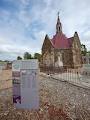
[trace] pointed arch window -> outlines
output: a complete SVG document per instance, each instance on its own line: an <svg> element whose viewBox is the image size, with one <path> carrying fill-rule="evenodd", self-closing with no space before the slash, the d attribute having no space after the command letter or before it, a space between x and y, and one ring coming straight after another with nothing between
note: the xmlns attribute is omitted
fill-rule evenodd
<svg viewBox="0 0 90 120"><path fill-rule="evenodd" d="M60 30L60 25L59 27L59 32Z"/></svg>

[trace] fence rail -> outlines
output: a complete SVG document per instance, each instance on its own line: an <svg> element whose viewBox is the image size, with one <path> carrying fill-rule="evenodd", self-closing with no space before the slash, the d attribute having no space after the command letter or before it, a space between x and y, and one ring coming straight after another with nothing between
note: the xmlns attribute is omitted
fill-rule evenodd
<svg viewBox="0 0 90 120"><path fill-rule="evenodd" d="M85 88L89 88L90 90L90 71L84 71L83 68L74 69L68 68L69 69L59 68L54 68L56 69L52 68L52 70L50 67L46 67L42 69L41 70L41 71L47 74L52 76L52 78L64 81L66 81L79 86L84 86Z"/></svg>

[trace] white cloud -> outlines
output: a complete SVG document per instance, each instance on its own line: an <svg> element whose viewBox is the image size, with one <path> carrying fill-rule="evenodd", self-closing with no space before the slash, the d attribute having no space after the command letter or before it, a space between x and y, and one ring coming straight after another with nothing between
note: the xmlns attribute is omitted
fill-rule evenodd
<svg viewBox="0 0 90 120"><path fill-rule="evenodd" d="M89 8L90 1L88 0L64 0L54 0L56 1L48 0L41 0L43 1L37 0L20 0L19 3L19 11L15 13L12 14L14 16L11 16L11 15L12 11L7 11L4 9L0 12L0 16L2 16L2 21L0 18L0 46L1 50L0 51L3 53L8 53L8 55L14 56L14 57L20 54L21 55L22 55L24 51L28 51L32 53L37 52L37 51L40 52L41 48L45 35L45 34L49 34L50 38L51 37L55 34L56 31L55 28L57 17L57 12L60 11L60 19L62 23L63 28L63 32L65 33L67 37L71 37L73 36L75 31L79 31L78 32L80 36L81 43L87 44L86 45L89 50L90 50L90 27L90 6ZM32 26L35 22L42 26L40 30L39 25L37 28L33 27L32 29ZM32 36L30 36L29 37L24 33L28 33L29 35L29 31L27 30L30 30L30 35L33 35L34 37L33 39ZM12 2L14 1L12 0L11 0ZM15 1L18 2L17 0Z"/></svg>

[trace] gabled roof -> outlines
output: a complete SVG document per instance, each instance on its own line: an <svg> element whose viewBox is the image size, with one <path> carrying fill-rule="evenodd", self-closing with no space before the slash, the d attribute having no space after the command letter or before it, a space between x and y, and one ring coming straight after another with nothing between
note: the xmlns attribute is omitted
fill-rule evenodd
<svg viewBox="0 0 90 120"><path fill-rule="evenodd" d="M48 35L46 35L43 46L45 44L45 40L49 40L51 45L55 48L58 49L70 49L68 48L72 47L73 42L74 38L74 37L67 38L63 32L62 31L62 25L60 21L59 15L58 13L58 17L56 27L56 33L53 37L52 39L49 39ZM78 36L77 32L76 31L74 36Z"/></svg>
<svg viewBox="0 0 90 120"><path fill-rule="evenodd" d="M70 43L67 37L62 33L57 33L51 40L53 44L54 47L58 49L58 48L61 49L66 49L70 48Z"/></svg>
<svg viewBox="0 0 90 120"><path fill-rule="evenodd" d="M70 37L69 39L68 37L69 47L72 47L72 45L74 37Z"/></svg>
<svg viewBox="0 0 90 120"><path fill-rule="evenodd" d="M44 44L48 44L45 42L49 41L50 44L54 47L53 43L52 42L48 36L47 34L46 34L42 47L42 48L46 45Z"/></svg>

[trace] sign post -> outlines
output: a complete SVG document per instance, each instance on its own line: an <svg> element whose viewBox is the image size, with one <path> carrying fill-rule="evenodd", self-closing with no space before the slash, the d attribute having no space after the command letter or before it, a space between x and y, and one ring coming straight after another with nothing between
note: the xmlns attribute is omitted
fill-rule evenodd
<svg viewBox="0 0 90 120"><path fill-rule="evenodd" d="M13 84L13 102L16 108L32 109L38 109L39 107L39 102L38 87L38 61L36 59L32 59L30 60L17 60L13 62L12 66L12 70Z"/></svg>

